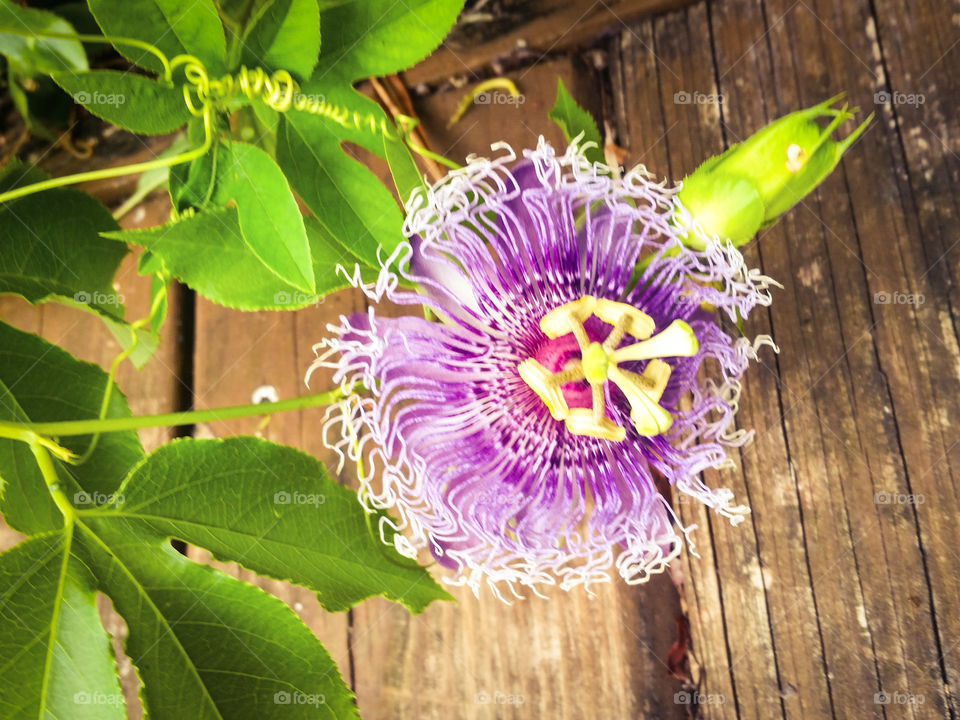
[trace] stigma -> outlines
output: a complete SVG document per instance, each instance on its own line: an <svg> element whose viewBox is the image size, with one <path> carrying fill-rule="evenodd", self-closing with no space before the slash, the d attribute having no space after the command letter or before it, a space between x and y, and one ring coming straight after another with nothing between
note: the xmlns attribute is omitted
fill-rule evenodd
<svg viewBox="0 0 960 720"><path fill-rule="evenodd" d="M600 438L618 442L626 439L626 429L612 420L607 413L607 382L612 383L623 393L631 407L630 420L639 435L650 437L662 434L672 426L673 416L659 404L673 369L660 358L694 356L700 347L693 330L685 321L677 319L656 335L654 318L627 304L587 295L553 309L539 320L540 329L551 341L570 334L575 338L580 357L569 362L558 371L551 371L532 357L518 363L519 375L544 403L554 419L565 422L567 430L574 434ZM570 407L561 386L584 379L591 389L590 407ZM592 316L612 327L603 342L591 339L584 324ZM620 368L621 363L647 360L642 374ZM628 335L638 342L620 347L623 340Z"/></svg>

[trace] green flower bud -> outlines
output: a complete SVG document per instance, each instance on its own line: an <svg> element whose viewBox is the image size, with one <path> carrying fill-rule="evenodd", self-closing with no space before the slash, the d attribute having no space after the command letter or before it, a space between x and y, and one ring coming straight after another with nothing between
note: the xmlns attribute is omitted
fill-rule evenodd
<svg viewBox="0 0 960 720"><path fill-rule="evenodd" d="M732 146L723 153L706 161L684 180L678 197L686 213L697 221L708 237L729 238L737 247L747 242L761 229L769 226L821 183L836 166L844 153L862 134L873 118L872 114L853 133L839 142L830 137L842 123L854 117L854 111L849 111L846 104L838 110L831 106L842 96L837 96L816 106L790 114L766 126L745 141ZM704 248L704 239L691 233L687 239L688 245L700 249ZM825 117L833 118L826 128L821 128L817 121ZM691 218L680 216L677 221L684 222Z"/></svg>

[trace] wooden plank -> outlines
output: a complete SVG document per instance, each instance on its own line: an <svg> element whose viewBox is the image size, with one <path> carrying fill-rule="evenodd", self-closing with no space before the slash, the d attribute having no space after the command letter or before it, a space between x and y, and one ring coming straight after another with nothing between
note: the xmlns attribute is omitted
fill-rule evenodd
<svg viewBox="0 0 960 720"><path fill-rule="evenodd" d="M953 330L939 325L938 307L950 307L946 294L925 276L929 264L908 193L901 180L905 171L900 137L881 121L845 163L845 174L832 178L821 194L820 213L796 213L798 223L821 217L837 295L837 315L846 350L844 364L850 375L843 388L831 388L824 359L809 351L812 378L824 378L815 391L823 445L828 451L826 469L836 469L833 484L843 491L865 605L860 625L871 635L880 689L894 696L924 700L895 709L896 714L911 717L947 716L950 699L945 693L940 658L944 642L956 637L956 612L952 629L932 612L954 604L960 585L947 573L938 589L928 576L928 557L943 564L958 510L956 478L943 460L953 442L948 429L957 416L957 398L956 340ZM871 3L849 3L838 8L831 3L815 2L791 14L770 34L774 43L798 37L814 37L824 64L788 62L784 53L781 87L784 103L809 104L839 88L849 90L853 103L869 107L882 80L882 58L868 35L875 22ZM916 307L877 302L876 292L925 293L929 303ZM867 687L854 699L839 677L832 685L837 715L842 714L841 702L870 704ZM851 658L845 640L827 653L831 673ZM823 325L814 324L805 335L808 349L823 343ZM799 307L809 306L824 289L808 279L815 287L798 298ZM835 406L839 391L848 399L852 412L845 413ZM857 238L861 256L842 246L843 238ZM897 502L896 498L943 498L939 503ZM824 645L843 631L824 624ZM770 3L772 13L786 13L789 4ZM824 87L824 69L834 68L831 87ZM807 244L790 233L792 247L803 249ZM917 351L904 359L902 349L911 342ZM796 101L791 96L793 77L797 77ZM857 596L837 597L837 606ZM834 616L823 611L820 618L828 620Z"/></svg>
<svg viewBox="0 0 960 720"><path fill-rule="evenodd" d="M960 90L957 79L960 72L960 16L948 4L937 2L896 2L886 0L876 3L876 22L867 26L867 37L877 41L871 44L868 64L880 53L884 62L878 80L881 122L894 125L902 147L905 168L898 168L898 178L908 207L917 215L899 245L909 245L909 273L916 281L902 284L901 292L927 293L923 307L915 309L911 333L909 307L893 316L908 325L900 339L907 340L906 333L921 337L928 387L924 393L927 427L940 430L923 437L908 425L916 411L903 412L905 422L897 424L907 460L908 487L912 493L927 500L916 511L940 643L938 650L955 716L960 716L960 649L957 644L960 633L960 580L957 576L957 522L960 491L957 478L960 459L955 434L958 420L956 359L958 355L956 309L960 304L960 255L957 248L957 221L960 211L957 188L960 181ZM895 408L909 408L917 402L911 394L915 381L906 368L890 377ZM897 290L897 285L878 286L877 291ZM927 599L913 595L923 605Z"/></svg>
<svg viewBox="0 0 960 720"><path fill-rule="evenodd" d="M363 603L354 610L352 645L360 710L366 720L406 717L429 718L509 718L518 717L571 718L686 717L686 707L673 701L680 682L669 679L666 658L675 633L675 617L679 614L676 592L667 575L658 576L645 586L630 587L618 580L597 589L597 598L588 598L582 589L553 593L548 601L532 597L507 607L484 591L478 600L464 589L455 589L458 605L434 604L420 617L411 617L401 608L379 601ZM592 109L599 110L598 83L583 64L566 58L548 60L532 69L510 73L527 99L520 112L510 105L477 105L451 130L444 128L465 89L437 94L420 101L417 108L437 149L460 161L469 153L489 153L489 143L503 139L518 149L534 145L540 133L560 147L563 135L545 117L554 100L557 75L562 76L578 99Z"/></svg>
<svg viewBox="0 0 960 720"><path fill-rule="evenodd" d="M636 22L614 39L609 48L612 110L619 143L628 151L627 164L642 163L657 177L677 179L704 159L724 149L717 103L673 104L673 93L683 92L695 98L717 94L709 45L701 41L708 35L706 5L700 4L685 12L676 12L656 21ZM693 536L698 557L685 550L681 555L682 595L692 634L691 667L700 711L706 708L711 718L737 718L737 706L725 631L726 616L712 538L713 518L701 503L675 492L675 506L684 524L698 526ZM746 522L727 549L738 554L732 575L724 577L723 587L731 604L726 613L742 613L748 617L738 642L750 650L739 661L741 671L760 683L776 686L773 651L767 638L749 630L750 623L765 620L766 607L750 579L759 575L756 541ZM711 473L705 478L711 486L731 485L729 474ZM730 588L744 588L735 599L730 596ZM780 714L778 705L770 716Z"/></svg>
<svg viewBox="0 0 960 720"><path fill-rule="evenodd" d="M694 655L703 667L703 694L734 697L734 702L704 707L706 717L940 717L949 714L938 657L956 634L952 555L936 538L948 539L957 514L957 494L948 469L936 470L952 448L940 433L956 410L954 391L939 391L939 416L934 410L929 383L955 384L955 338L951 324L928 309L931 296L948 316L947 287L926 279L918 256L925 245L928 263L948 241L918 243L896 134L878 124L843 164L847 168L746 251L749 261L785 283L769 313L755 312L746 329L750 335L771 330L783 353L747 374L739 423L758 428L757 441L743 451L738 471L706 474L707 483L729 486L754 507L751 521L737 528L707 517L697 504L681 504L681 517L712 529L700 549L706 562L686 558L684 595L691 617ZM871 37L870 4L764 2L763 7L747 1L692 8L657 21L652 41L644 23L621 35L620 76L638 75L633 100L626 80L618 125L641 129L640 142L621 138L635 152L665 132L673 178L680 177L721 138L735 143L776 116L847 89L861 105L870 106L876 89L870 70L882 63ZM893 318L873 303L873 294L888 288L928 293L923 308L901 307ZM940 498L938 507L877 504L883 493L919 496ZM945 178L936 189L941 228L955 205L953 191ZM674 103L675 92L724 95L724 106ZM714 69L696 41L713 37ZM902 371L899 348L920 346ZM914 20L902 20L916 44L924 42ZM655 116L656 96L643 87L659 88L662 123ZM891 694L892 706L874 702L881 689ZM916 324L929 325L929 338L917 339ZM638 39L656 55L631 50ZM903 442L906 417L912 442Z"/></svg>
<svg viewBox="0 0 960 720"><path fill-rule="evenodd" d="M554 0L531 0L521 3L506 3L495 13L465 11L456 27L432 55L404 73L404 78L411 87L421 84L434 84L459 75L475 81L481 72L494 62L507 60L513 55L520 55L529 64L530 57L538 61L547 55L585 46L593 42L604 32L616 32L625 24L643 16L647 16L686 4L692 0L569 0L560 4Z"/></svg>

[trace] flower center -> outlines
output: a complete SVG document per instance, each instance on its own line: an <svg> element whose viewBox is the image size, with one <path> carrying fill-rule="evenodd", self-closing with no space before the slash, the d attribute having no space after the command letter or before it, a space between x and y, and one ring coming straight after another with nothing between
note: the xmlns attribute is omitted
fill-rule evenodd
<svg viewBox="0 0 960 720"><path fill-rule="evenodd" d="M671 414L659 404L672 369L661 357L690 357L698 352L698 341L690 325L679 318L654 336L655 322L650 316L627 304L586 295L575 301L559 306L542 317L538 325L551 341L572 333L580 352L580 359L569 362L557 372L552 372L532 357L518 364L519 375L539 396L556 420L563 420L571 433L617 441L625 440L626 430L608 417L606 411L607 381L617 386L630 403L632 423L641 436L654 436L666 432L674 422ZM591 387L592 407L569 407L562 385L584 379ZM613 326L603 343L591 340L584 324L591 316ZM638 374L618 367L619 362L648 360L642 373ZM640 342L619 347L624 337L629 334Z"/></svg>

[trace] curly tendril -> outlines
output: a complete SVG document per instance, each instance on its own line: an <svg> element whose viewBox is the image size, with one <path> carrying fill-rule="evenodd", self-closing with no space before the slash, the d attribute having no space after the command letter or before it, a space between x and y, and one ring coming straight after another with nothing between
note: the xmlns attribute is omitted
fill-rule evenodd
<svg viewBox="0 0 960 720"><path fill-rule="evenodd" d="M131 38L44 32L30 33L30 37L67 38L134 46L151 52L162 64L161 82L172 85L174 69L182 66L186 82L183 86L184 101L191 115L204 118L205 138L201 146L169 158L159 158L151 161L52 178L0 193L0 204L41 191L78 183L126 175L188 162L206 153L213 143L213 113L238 97L243 96L250 100L258 99L277 112L286 113L291 109L326 118L349 130L367 131L394 141L406 140L394 131L387 119L327 102L323 95L304 94L289 72L281 69L271 73L259 67L251 69L244 66L235 74L212 79L202 61L190 54L182 54L170 59L159 49L148 43ZM424 155L424 149L410 143L411 149ZM29 34L17 31L13 34Z"/></svg>
<svg viewBox="0 0 960 720"><path fill-rule="evenodd" d="M327 102L324 96L304 94L297 83L288 71L282 69L270 73L260 67L250 68L243 65L235 75L225 75L219 78L211 78L202 62L190 55L179 55L171 61L172 69L184 65L184 76L187 82L183 88L186 105L192 114L200 117L208 107L225 105L240 95L250 100L258 99L275 111L285 113L291 109L326 118L348 129L365 130L393 139L398 139L385 117L378 118L371 113L364 114L354 110Z"/></svg>

